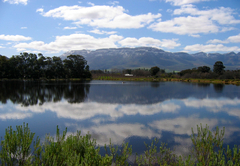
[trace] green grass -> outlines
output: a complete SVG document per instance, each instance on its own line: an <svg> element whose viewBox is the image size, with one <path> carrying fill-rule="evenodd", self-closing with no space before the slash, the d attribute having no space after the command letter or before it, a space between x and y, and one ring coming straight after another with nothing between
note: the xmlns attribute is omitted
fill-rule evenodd
<svg viewBox="0 0 240 166"><path fill-rule="evenodd" d="M223 84L227 84L240 85L240 80L236 79L223 79L225 80L217 79L210 79L190 78L186 78L162 77L133 77L115 76L97 76L99 77L94 77L93 80L107 80L124 81L160 81L173 81L190 82L206 83Z"/></svg>
<svg viewBox="0 0 240 166"><path fill-rule="evenodd" d="M96 140L92 139L90 134L82 136L80 130L74 135L67 136L67 129L65 129L61 135L58 126L55 139L49 135L46 136L45 141L42 142L37 136L33 141L35 134L31 132L27 124L24 123L20 126L16 126L16 130L13 130L11 126L6 129L4 138L1 142L0 157L0 165L20 165L47 165L51 166L54 165L58 166L81 165L98 165L102 166L119 165L129 165L128 159L132 154L132 147L127 144L129 143L123 143L121 147L113 146L110 141L110 145L105 145L106 152L104 156L100 155L100 147L97 147ZM149 145L145 144L147 150L141 155L136 155L135 165L162 165L187 166L191 165L204 166L216 165L222 166L229 165L227 166L240 165L240 154L239 147L235 145L233 149L228 148L223 148L223 141L225 129L224 127L221 131L218 126L214 132L210 131L208 126L204 127L200 124L197 128L197 134L192 130L191 140L192 140L193 147L191 155L187 156L179 156L169 149L166 144L162 143L160 147L157 147L158 140L156 139Z"/></svg>

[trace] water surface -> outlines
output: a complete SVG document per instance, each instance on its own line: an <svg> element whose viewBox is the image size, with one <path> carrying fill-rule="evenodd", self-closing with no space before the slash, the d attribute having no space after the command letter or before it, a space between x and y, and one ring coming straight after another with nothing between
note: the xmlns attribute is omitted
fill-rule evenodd
<svg viewBox="0 0 240 166"><path fill-rule="evenodd" d="M31 130L43 140L46 134L55 135L57 124L63 131L67 126L68 130L68 134L74 133L78 130L81 130L82 134L90 133L100 146L108 144L111 137L111 143L119 145L124 142L129 142L133 147L133 152L142 153L145 147L143 142L150 143L154 138L158 138L162 141L168 143L169 148L174 148L176 153L181 154L188 154L191 143L190 135L192 126L196 132L196 125L203 124L208 124L212 130L217 126L221 127L226 126L224 143L232 145L240 143L240 87L234 85L212 84L202 84L178 82L137 82L101 81L69 82L67 81L55 82L0 82L0 136L4 137L5 127L20 125L24 122L28 123Z"/></svg>

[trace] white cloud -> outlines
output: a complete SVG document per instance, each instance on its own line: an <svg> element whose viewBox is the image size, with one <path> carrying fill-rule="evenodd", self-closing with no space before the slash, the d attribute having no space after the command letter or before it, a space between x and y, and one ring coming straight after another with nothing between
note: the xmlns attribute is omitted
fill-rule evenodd
<svg viewBox="0 0 240 166"><path fill-rule="evenodd" d="M231 42L232 43L240 43L240 34L239 34L235 36L232 36L228 37L227 41Z"/></svg>
<svg viewBox="0 0 240 166"><path fill-rule="evenodd" d="M45 43L42 41L34 41L30 43L20 43L14 46L19 51L23 49L33 49L41 51L56 52L73 50L90 49L110 48L114 48L118 47L115 44L116 40L121 40L122 38L121 36L113 35L110 36L105 38L95 38L92 36L84 34L70 34L72 35L64 36L57 36L55 40L55 41L49 43Z"/></svg>
<svg viewBox="0 0 240 166"><path fill-rule="evenodd" d="M21 29L27 29L27 27L21 27Z"/></svg>
<svg viewBox="0 0 240 166"><path fill-rule="evenodd" d="M204 16L195 17L189 16L185 17L177 17L171 20L163 21L161 21L157 23L153 23L153 24L149 26L149 28L155 31L165 32L179 34L179 35L183 35L187 34L193 36L198 34L199 33L215 33L219 31L219 28L215 25L213 24L211 20Z"/></svg>
<svg viewBox="0 0 240 166"><path fill-rule="evenodd" d="M64 29L77 29L77 27L64 27Z"/></svg>
<svg viewBox="0 0 240 166"><path fill-rule="evenodd" d="M113 2L109 2L109 4L114 6L115 5L119 4L119 2L117 1L111 1Z"/></svg>
<svg viewBox="0 0 240 166"><path fill-rule="evenodd" d="M234 29L233 27L229 27L229 25L232 25L240 23L240 20L237 20L233 17L234 11L233 9L229 8L222 7L214 9L204 10L199 10L194 6L190 4L188 5L184 5L179 9L174 10L173 14L176 15L181 15L181 16L173 18L172 20L169 20L156 22L150 25L149 28L155 31L166 32L173 33L181 35L185 35L187 34L194 37L200 37L198 33L206 33L204 34L211 33L224 32L229 31ZM184 16L184 15L188 15L189 16Z"/></svg>
<svg viewBox="0 0 240 166"><path fill-rule="evenodd" d="M200 35L196 34L192 34L189 36L196 37L200 37Z"/></svg>
<svg viewBox="0 0 240 166"><path fill-rule="evenodd" d="M212 44L219 43L240 43L240 34L237 35L228 37L226 40L220 40L216 39L210 40L206 43L214 43Z"/></svg>
<svg viewBox="0 0 240 166"><path fill-rule="evenodd" d="M107 28L140 28L150 23L156 19L161 17L161 14L157 14L155 15L151 13L133 16L126 14L124 8L120 6L98 6L84 7L76 5L74 6L62 6L58 8L53 9L47 12L41 14L46 17L61 18L72 21L76 24L79 25L87 25L96 27Z"/></svg>
<svg viewBox="0 0 240 166"><path fill-rule="evenodd" d="M110 34L115 34L118 32L114 31L108 31L110 32L106 31L100 31L99 29L95 29L90 31L89 32L97 34L107 34L112 35Z"/></svg>
<svg viewBox="0 0 240 166"><path fill-rule="evenodd" d="M201 52L220 52L218 51L225 52L232 52L230 51L240 52L240 48L236 46L231 47L227 47L221 44L214 45L214 44L205 45L201 44L197 44L193 45L189 45L184 48L184 50L188 52L188 51Z"/></svg>
<svg viewBox="0 0 240 166"><path fill-rule="evenodd" d="M204 1L211 1L209 0L165 0L166 2L170 2L171 4L175 6L179 6L188 4L201 2Z"/></svg>
<svg viewBox="0 0 240 166"><path fill-rule="evenodd" d="M90 5L93 6L96 4L90 2L86 3Z"/></svg>
<svg viewBox="0 0 240 166"><path fill-rule="evenodd" d="M3 0L3 2L7 2L11 4L22 4L27 5L28 1L29 0Z"/></svg>
<svg viewBox="0 0 240 166"><path fill-rule="evenodd" d="M15 41L22 41L31 40L32 38L31 37L27 37L20 35L0 35L0 40Z"/></svg>
<svg viewBox="0 0 240 166"><path fill-rule="evenodd" d="M0 48L4 48L6 47L0 46Z"/></svg>
<svg viewBox="0 0 240 166"><path fill-rule="evenodd" d="M125 47L127 46L128 47L146 46L157 47L163 47L172 49L178 46L180 46L180 44L176 42L178 40L176 39L171 39L173 40L165 39L161 40L163 41L149 37L143 37L138 39L134 38L127 37L129 38L126 38L118 42L120 44Z"/></svg>
<svg viewBox="0 0 240 166"><path fill-rule="evenodd" d="M174 15L189 14L195 16L202 16L206 17L210 20L212 21L216 21L220 24L224 25L225 24L236 24L240 23L240 20L236 20L233 16L234 10L230 8L227 8L223 7L207 10L198 10L195 6L191 5L186 5L182 6L180 7L182 8L174 10Z"/></svg>
<svg viewBox="0 0 240 166"><path fill-rule="evenodd" d="M39 8L35 11L38 12L43 13L44 11L44 9L43 8Z"/></svg>
<svg viewBox="0 0 240 166"><path fill-rule="evenodd" d="M216 39L211 40L207 41L207 43L212 43L213 44L220 43L224 44L225 43L229 43L229 42L225 40L225 41L220 40Z"/></svg>

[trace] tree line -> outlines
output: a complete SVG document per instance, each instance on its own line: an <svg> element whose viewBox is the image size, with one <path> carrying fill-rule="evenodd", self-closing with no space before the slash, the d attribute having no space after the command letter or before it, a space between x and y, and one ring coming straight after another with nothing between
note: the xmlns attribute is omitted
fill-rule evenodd
<svg viewBox="0 0 240 166"><path fill-rule="evenodd" d="M183 70L178 73L178 75L182 78L190 78L215 79L240 79L240 71L239 69L233 70L225 70L225 67L223 63L224 62L218 61L217 60L213 66L213 70L209 69L211 68L207 66L201 66L197 68Z"/></svg>
<svg viewBox="0 0 240 166"><path fill-rule="evenodd" d="M123 74L133 74L134 76L141 77L146 77L153 76L157 73L158 74L162 74L166 73L165 70L166 69L160 69L160 68L156 66L149 69L145 68L129 69L116 69L116 68L109 70L99 70L101 69L95 70L91 70L92 75L96 77L105 75L109 75L117 77L117 76L122 77Z"/></svg>
<svg viewBox="0 0 240 166"><path fill-rule="evenodd" d="M59 57L53 56L55 57L44 57L40 52L38 55L31 53L24 52L19 55L14 55L10 58L0 55L0 79L6 78L9 79L57 79L80 78L91 78L91 74L89 70L89 65L88 67L87 62L83 56L79 55L71 55L67 56L67 58L63 60Z"/></svg>
<svg viewBox="0 0 240 166"><path fill-rule="evenodd" d="M168 77L175 78L191 78L212 79L240 79L240 71L239 69L233 70L225 70L225 67L222 61L216 61L214 65L212 71L211 68L207 66L200 66L196 68L188 69L183 70L178 72L172 71L174 72L166 72L165 69L161 69L160 67L156 66L152 67L149 69L141 68L143 69L121 69L123 70L118 69L104 70L92 70L91 72L95 78L96 76L109 75L122 77L124 73L125 74L132 74L136 77L153 77L157 78L160 77L164 78Z"/></svg>

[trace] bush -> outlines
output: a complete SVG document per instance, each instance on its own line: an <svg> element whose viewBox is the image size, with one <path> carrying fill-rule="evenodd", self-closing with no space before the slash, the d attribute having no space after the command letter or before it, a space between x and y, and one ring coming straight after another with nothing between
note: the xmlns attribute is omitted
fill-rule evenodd
<svg viewBox="0 0 240 166"><path fill-rule="evenodd" d="M0 159L1 159L0 163L3 165L30 165L30 164L35 157L36 155L37 157L39 153L40 141L38 137L37 137L35 142L34 140L34 152L32 152L31 147L33 139L35 134L31 132L29 128L28 129L28 124L23 123L23 126L16 126L17 131L13 131L12 127L11 126L6 129L5 132L4 140L2 140L0 146L1 144Z"/></svg>
<svg viewBox="0 0 240 166"><path fill-rule="evenodd" d="M96 144L96 140L92 139L90 134L82 136L80 131L77 131L76 135L71 135L67 137L67 129L64 130L62 135L60 135L58 125L55 140L52 136L47 135L43 144L40 146L40 139L37 137L33 143L34 136L35 134L31 132L27 124L23 123L23 125L16 127L17 131L13 131L11 126L6 129L4 138L1 142L0 157L0 165L20 165L18 166L27 165L54 165L58 166L79 165L124 165L129 165L128 160L132 153L132 146L128 147L128 143L123 143L122 147L114 146L110 143L108 147L105 144L106 156L100 156L99 149ZM159 140L155 139L150 145L145 144L147 150L141 155L136 155L136 159L134 164L141 165L172 165L181 166L196 165L200 166L211 165L230 165L228 166L236 165L240 165L240 153L239 148L235 145L233 149L227 148L223 148L223 140L225 129L221 130L217 127L213 133L206 124L205 128L201 125L197 127L197 134L195 134L192 128L191 140L193 144L192 155L186 156L178 156L163 143L159 148L156 146ZM34 148L30 148L32 144Z"/></svg>

